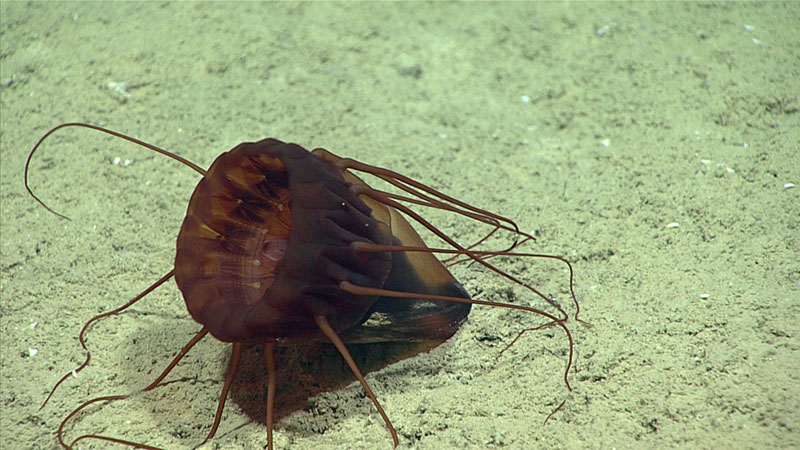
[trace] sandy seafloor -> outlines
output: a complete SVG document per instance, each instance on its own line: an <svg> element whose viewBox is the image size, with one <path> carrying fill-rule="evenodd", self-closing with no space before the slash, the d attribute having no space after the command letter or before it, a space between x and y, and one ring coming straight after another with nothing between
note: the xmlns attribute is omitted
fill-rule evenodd
<svg viewBox="0 0 800 450"><path fill-rule="evenodd" d="M73 220L64 221L42 209L23 191L22 172L27 153L44 131L61 122L82 121L103 125L169 149L205 167L237 143L272 136L392 168L469 202L512 217L540 239L526 250L567 256L575 266L575 287L590 328L571 321L576 353L571 394L561 380L567 346L563 333L552 329L529 334L502 356L498 354L520 329L542 323L536 316L477 306L456 337L428 353L394 364L367 377L398 431L402 449L509 448L800 448L800 186L800 140L800 3L637 3L391 4L27 3L3 1L0 5L0 68L2 196L2 347L0 448L52 450L59 421L81 402L95 396L134 391L148 384L197 329L172 281L120 316L100 322L87 333L93 357L90 367L63 385L44 410L37 409L54 382L83 359L76 334L88 317L121 304L172 268L176 236L198 174L142 148L86 130L66 130L46 143L32 164L31 183L38 196ZM68 439L92 431L174 450L198 446L210 427L230 347L208 338L169 377L175 381L152 393L90 411L67 426ZM321 394L277 422L275 444L280 449L392 448L387 430L358 384ZM251 449L265 446L265 426L229 400L218 435L205 448ZM553 295L569 309L564 268L548 261L509 259L496 262ZM496 276L463 264L452 270L478 298L545 306L523 291L512 292ZM471 222L446 217L438 225L460 240L477 235ZM544 426L544 418L565 398L567 405ZM103 442L82 442L78 448L112 448Z"/></svg>

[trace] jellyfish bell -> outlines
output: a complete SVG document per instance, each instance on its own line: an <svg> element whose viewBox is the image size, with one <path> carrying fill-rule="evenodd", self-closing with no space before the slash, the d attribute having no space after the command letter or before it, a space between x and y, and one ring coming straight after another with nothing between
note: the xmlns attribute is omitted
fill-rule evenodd
<svg viewBox="0 0 800 450"><path fill-rule="evenodd" d="M214 337L224 342L281 343L328 341L313 318L322 314L347 343L394 341L446 340L468 316L471 305L416 298L419 293L470 299L468 293L431 252L362 252L354 243L416 247L426 246L416 231L397 210L366 194L370 189L361 179L336 165L337 157L320 148L311 153L299 146L269 138L255 143L244 143L218 157L193 192L177 242L175 278L193 318L205 326ZM362 288L408 292L408 298L391 298L379 295L358 295L342 290L340 284L345 281Z"/></svg>

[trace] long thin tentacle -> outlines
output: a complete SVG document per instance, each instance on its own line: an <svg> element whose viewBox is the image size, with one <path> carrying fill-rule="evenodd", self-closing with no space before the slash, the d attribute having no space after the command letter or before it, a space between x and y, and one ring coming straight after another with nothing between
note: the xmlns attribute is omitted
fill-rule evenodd
<svg viewBox="0 0 800 450"><path fill-rule="evenodd" d="M133 395L151 390L158 386L163 380L189 351L195 345L209 332L203 327L182 349L156 379L146 387L139 391L125 395L116 395L99 397L85 402L71 412L61 423L58 429L57 436L60 444L66 449L71 449L79 441L87 439L94 439L121 444L133 447L158 450L158 448L134 442L106 436L90 434L81 436L75 439L68 445L63 439L63 431L66 424L71 418L90 405L96 403L104 401L113 401L126 399Z"/></svg>
<svg viewBox="0 0 800 450"><path fill-rule="evenodd" d="M314 318L317 324L326 336L336 347L372 401L385 423L391 433L395 449L399 444L399 439L397 434L388 417L357 366L345 344L329 324L326 317L322 315L316 315Z"/></svg>
<svg viewBox="0 0 800 450"><path fill-rule="evenodd" d="M340 159L336 164L340 167L364 172L372 174L418 197L423 197L416 191L394 182L395 180L465 209L472 211L481 215L492 217L500 221L506 222L521 234L516 224L511 220L499 215L483 209L474 206L436 190L408 177L391 170L359 162L349 158L342 158L336 157Z"/></svg>
<svg viewBox="0 0 800 450"><path fill-rule="evenodd" d="M26 161L24 172L24 184L27 191L40 205L53 214L67 220L72 220L66 216L57 212L49 207L37 196L33 192L29 186L28 179L29 167L32 159L35 153L43 142L51 135L58 130L68 127L80 127L94 130L126 140L133 143L144 147L173 159L191 168L205 177L206 171L192 162L180 156L143 141L109 129L86 123L73 122L58 125L42 136L30 152Z"/></svg>
<svg viewBox="0 0 800 450"><path fill-rule="evenodd" d="M226 378L218 403L218 405L212 428L207 436L201 444L204 444L214 436L219 426L228 394L237 373L242 351L243 343L233 343L232 348L232 353L228 369Z"/></svg>
<svg viewBox="0 0 800 450"><path fill-rule="evenodd" d="M79 341L86 354L84 362L77 368L67 373L61 377L53 387L39 409L41 410L48 402L59 386L70 376L74 376L88 365L91 358L91 355L86 344L84 336L90 325L98 320L121 312L131 306L168 280L174 275L174 268L161 278L128 302L121 306L113 310L94 316L84 324L79 334Z"/></svg>
<svg viewBox="0 0 800 450"><path fill-rule="evenodd" d="M274 343L270 342L263 345L264 354L268 377L267 392L266 418L267 426L267 433L268 449L273 450L274 409L276 386L277 381L275 365L274 348Z"/></svg>

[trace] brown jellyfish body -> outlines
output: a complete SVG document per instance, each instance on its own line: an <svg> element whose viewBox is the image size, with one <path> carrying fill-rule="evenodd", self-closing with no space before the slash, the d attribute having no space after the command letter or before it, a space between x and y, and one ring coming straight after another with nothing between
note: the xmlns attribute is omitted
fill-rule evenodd
<svg viewBox="0 0 800 450"><path fill-rule="evenodd" d="M571 390L568 378L573 356L573 338L565 323L570 317L560 305L525 282L487 262L495 255L551 259L566 263L570 273L569 287L577 316L580 310L574 294L572 265L559 256L515 252L516 247L534 237L520 231L513 221L446 195L398 173L337 156L323 149L308 151L297 145L270 139L240 145L218 157L206 171L187 160L145 142L90 124L70 123L57 126L44 135L30 152L25 170L25 186L34 199L56 215L67 218L46 206L29 188L27 178L31 158L43 141L55 131L70 126L89 128L136 143L181 162L203 175L192 195L178 238L174 269L123 306L88 320L78 336L87 357L81 366L60 378L44 402L42 408L62 382L88 365L90 357L83 335L93 322L128 308L174 275L189 312L202 327L156 379L138 393L156 388L192 347L209 333L220 341L232 343L232 353L213 424L204 442L215 435L228 394L238 369L244 343L263 345L267 374L266 422L268 447L272 450L276 380L275 346L325 342L335 346L376 407L391 434L395 447L400 443L397 434L345 344L402 341L414 341L437 344L451 337L466 319L473 303L529 311L547 320L544 324L520 331L510 346L525 332L552 326L561 327L569 340L569 356L564 373L564 383ZM537 295L556 310L552 313L532 307L473 299L434 254L451 255L451 263L468 261L482 266ZM493 230L469 246L461 246L408 205L440 209L489 226ZM61 423L56 437L65 449L84 439L96 439L142 448L156 448L126 440L93 434L79 436L70 443L64 441L64 427L69 420L92 403L125 399L131 395L111 395L87 400L71 412ZM500 230L510 232L515 239L506 250L482 251L474 250ZM444 248L429 248L410 223L414 222L448 245ZM357 172L368 174L395 188L395 193L374 189L357 176ZM563 406L562 402L548 418Z"/></svg>
<svg viewBox="0 0 800 450"><path fill-rule="evenodd" d="M324 316L335 332L340 333L362 323L378 303L379 295L359 295L342 290L339 284L346 281L362 288L377 288L469 298L466 292L432 253L386 253L360 251L352 243L406 246L424 246L421 239L407 221L394 209L381 204L364 194L366 184L318 155L336 158L321 149L311 153L299 146L271 139L258 142L242 144L218 157L194 191L177 242L175 278L191 316L220 341L257 343L274 342L284 344L328 340L315 321L316 316ZM469 304L448 308L440 327L451 331L469 312ZM403 303L402 312L409 309L409 302L383 300L384 308ZM416 331L424 332L423 340L437 332L416 325ZM440 308L449 304L426 301ZM347 342L368 339L351 337Z"/></svg>

